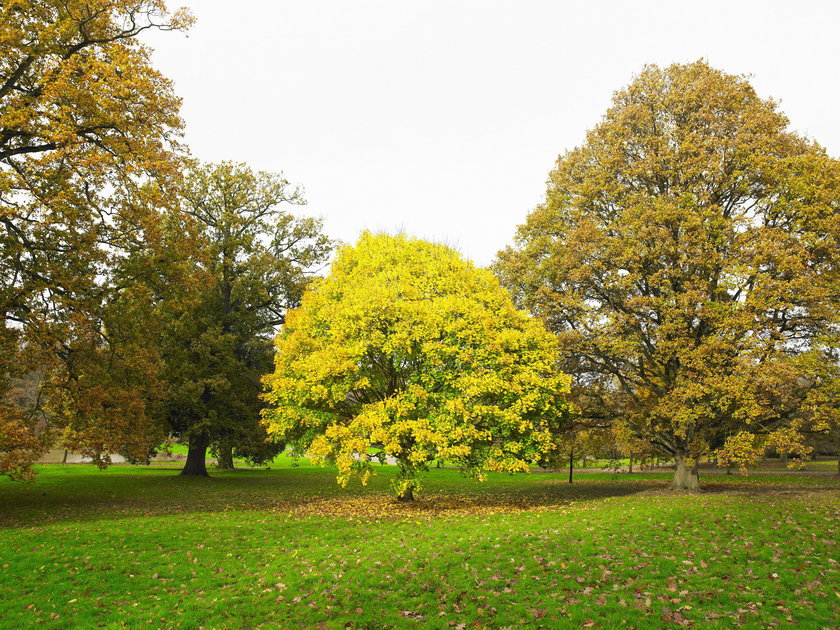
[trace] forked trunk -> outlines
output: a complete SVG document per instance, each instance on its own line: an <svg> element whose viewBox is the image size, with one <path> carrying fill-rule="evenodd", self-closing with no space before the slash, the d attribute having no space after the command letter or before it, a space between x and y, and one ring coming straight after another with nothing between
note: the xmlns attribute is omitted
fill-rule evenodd
<svg viewBox="0 0 840 630"><path fill-rule="evenodd" d="M234 470L234 464L232 450L232 446L226 443L219 444L219 454L216 468L224 470Z"/></svg>
<svg viewBox="0 0 840 630"><path fill-rule="evenodd" d="M203 434L196 436L191 436L189 443L187 459L180 475L185 476L198 476L205 477L209 476L206 467L206 453L209 443L209 438L207 434Z"/></svg>
<svg viewBox="0 0 840 630"><path fill-rule="evenodd" d="M700 486L697 465L689 466L684 455L676 455L675 458L676 467L673 479L670 488L676 490L698 490Z"/></svg>

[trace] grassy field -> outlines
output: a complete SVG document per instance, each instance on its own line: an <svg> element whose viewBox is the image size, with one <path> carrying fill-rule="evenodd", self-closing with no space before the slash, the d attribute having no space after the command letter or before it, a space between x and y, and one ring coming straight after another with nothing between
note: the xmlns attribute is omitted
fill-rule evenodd
<svg viewBox="0 0 840 630"><path fill-rule="evenodd" d="M0 626L64 628L120 627L293 628L551 628L770 627L835 628L840 617L840 481L829 475L708 476L701 494L669 493L666 473L623 475L583 473L569 486L563 473L491 477L484 485L463 479L452 469L431 470L422 498L413 505L393 503L387 487L395 469L385 466L369 486L336 487L333 471L281 461L270 469L214 473L211 479L179 478L173 468L120 466L101 472L89 466L42 466L36 484L21 485L0 479Z"/></svg>

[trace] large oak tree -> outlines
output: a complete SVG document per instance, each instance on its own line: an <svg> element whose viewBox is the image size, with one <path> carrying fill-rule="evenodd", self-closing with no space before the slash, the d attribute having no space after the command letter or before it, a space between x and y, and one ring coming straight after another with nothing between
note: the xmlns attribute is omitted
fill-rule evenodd
<svg viewBox="0 0 840 630"><path fill-rule="evenodd" d="M153 249L159 243L161 210L173 199L167 190L181 168L177 140L182 124L170 82L151 67L149 50L136 39L146 29L185 29L191 18L184 12L168 13L162 0L8 0L0 4L0 452L13 453L14 471L19 474L37 452L31 439L34 419L6 400L9 378L39 369L56 388L50 419L68 425L81 448L98 457L109 451L129 450L136 454L148 449L152 437L143 394L131 385L141 379L151 387L148 356L140 344L117 352L122 331L128 333L130 309L117 304L143 292L126 261L131 251ZM128 336L139 342L137 329Z"/></svg>
<svg viewBox="0 0 840 630"><path fill-rule="evenodd" d="M514 247L501 252L495 268L519 301L543 318L560 337L566 370L575 375L575 386L584 415L613 416L628 432L676 458L675 488L697 488L696 458L718 449L731 461L745 462L770 443L788 454L806 452L804 436L837 422L836 386L840 244L840 168L819 145L792 132L774 101L760 98L745 78L726 74L702 62L644 69L629 86L615 94L613 104L582 146L561 155L550 175L546 199L518 230Z"/></svg>

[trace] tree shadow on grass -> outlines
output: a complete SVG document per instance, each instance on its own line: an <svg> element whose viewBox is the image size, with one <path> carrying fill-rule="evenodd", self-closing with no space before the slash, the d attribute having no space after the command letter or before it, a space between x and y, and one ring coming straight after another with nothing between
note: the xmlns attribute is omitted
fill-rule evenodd
<svg viewBox="0 0 840 630"><path fill-rule="evenodd" d="M0 528L35 527L77 522L146 517L181 516L185 514L243 512L269 512L295 516L362 519L459 517L471 515L563 511L583 502L636 494L667 493L668 476L660 475L646 478L633 476L580 475L572 485L559 475L492 476L485 484L462 479L454 470L431 471L425 479L426 489L415 502L403 503L395 501L389 485L395 471L385 467L366 487L354 480L347 489L337 486L333 469L306 467L267 471L259 469L217 473L209 478L180 477L177 470L63 471L59 468L46 471L41 480L34 484L0 483ZM705 481L702 487L702 493L773 494L840 489L840 484L827 479L825 483L804 485L728 480L724 483Z"/></svg>
<svg viewBox="0 0 840 630"><path fill-rule="evenodd" d="M312 469L288 469L280 471L246 470L213 474L208 478L181 477L178 469L135 468L131 470L99 471L94 468L72 470L69 475L59 467L45 467L36 482L24 484L0 480L0 528L28 527L61 523L152 516L180 515L185 513L267 510L275 509L280 499L295 500L313 493L329 495L335 486L334 478Z"/></svg>
<svg viewBox="0 0 840 630"><path fill-rule="evenodd" d="M556 509L580 501L631 494L648 488L651 482L584 482L569 484L549 476L512 477L495 475L484 484L460 478L456 471L433 471L425 478L427 489L413 504L395 502L389 485L395 471L385 467L366 487L354 480L346 489L336 485L334 470L313 468L287 468L269 471L256 469L212 474L209 478L180 477L175 469L145 469L110 471L56 468L46 468L35 484L0 483L0 528L16 528L98 520L238 511L269 511L311 516L376 517L398 517L423 514L431 516L485 513L498 513Z"/></svg>

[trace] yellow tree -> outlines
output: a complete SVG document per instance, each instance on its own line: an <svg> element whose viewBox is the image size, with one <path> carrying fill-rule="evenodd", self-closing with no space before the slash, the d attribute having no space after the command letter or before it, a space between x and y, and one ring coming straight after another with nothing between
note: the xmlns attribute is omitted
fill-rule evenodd
<svg viewBox="0 0 840 630"><path fill-rule="evenodd" d="M299 451L338 466L338 481L344 485L355 472L365 482L372 473L370 449L377 449L376 457L395 457L401 470L395 487L399 500L412 500L418 485L416 475L437 458L454 463L466 474L481 479L486 471L527 472L530 463L544 459L553 448L553 435L567 421L569 378L556 369L557 341L538 321L515 309L508 294L489 271L477 269L448 247L402 236L365 234L356 246L342 248L327 278L314 282L303 296L301 307L289 313L282 333L277 337L276 371L266 379L269 408L263 413L269 432L281 439L295 440Z"/></svg>
<svg viewBox="0 0 840 630"><path fill-rule="evenodd" d="M168 14L162 0L10 0L0 3L0 351L0 398L11 377L37 367L62 370L66 376L49 382L73 384L73 390L53 398L59 411L53 418L92 418L83 410L108 409L108 417L121 418L122 429L102 431L107 439L87 441L93 449L117 449L122 438L134 439L146 422L133 425L128 418L143 418L141 400L127 388L106 395L104 382L93 385L77 371L85 365L102 371L109 363L77 361L92 349L112 349L104 319L108 313L120 314L115 305L132 294L141 295L137 278L118 270L131 249L159 246L159 209L171 203L167 189L180 169L176 140L182 125L171 83L150 66L149 50L138 42L137 35L148 29L181 29L189 25L188 13ZM0 430L0 437L33 430L17 409L0 417L0 424L10 421L10 431ZM135 375L121 380L130 383L146 366L132 365L131 351L110 354L121 358L121 369ZM121 415L114 406L126 407Z"/></svg>
<svg viewBox="0 0 840 630"><path fill-rule="evenodd" d="M840 221L840 168L817 144L795 135L773 101L760 99L745 78L727 75L700 61L686 65L650 66L616 96L602 121L589 133L585 144L560 156L550 176L546 199L519 229L514 247L501 252L495 268L519 301L544 318L561 339L565 365L582 382L601 382L610 392L611 403L628 432L676 458L675 488L698 488L696 458L720 448L739 462L749 460L769 442L791 453L805 450L804 435L836 421L834 386L838 325Z"/></svg>

